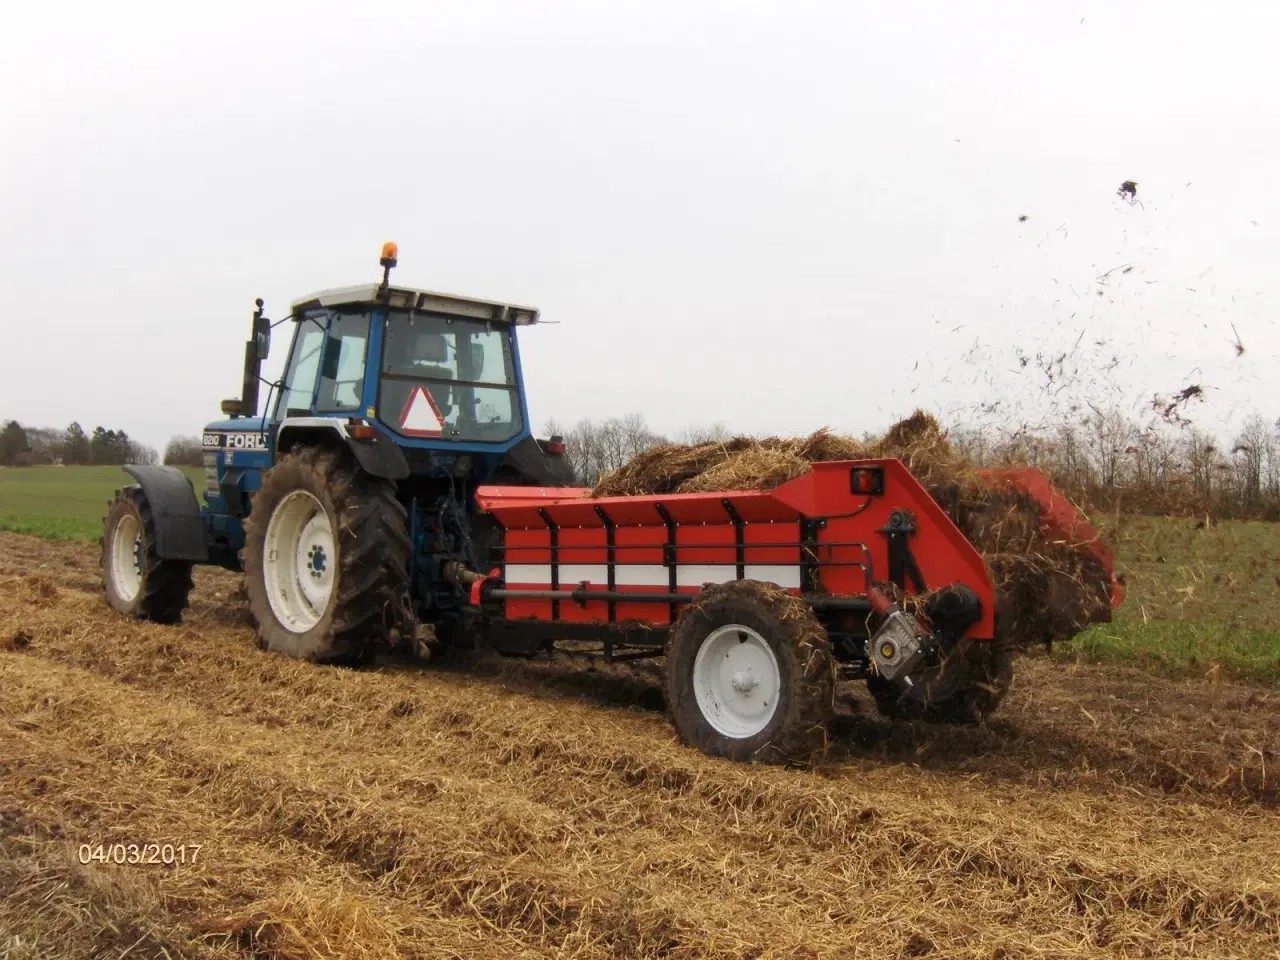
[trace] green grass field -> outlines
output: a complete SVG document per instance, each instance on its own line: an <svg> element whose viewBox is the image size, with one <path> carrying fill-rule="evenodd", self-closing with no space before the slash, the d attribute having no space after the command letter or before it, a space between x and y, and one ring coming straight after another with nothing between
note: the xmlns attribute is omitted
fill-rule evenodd
<svg viewBox="0 0 1280 960"><path fill-rule="evenodd" d="M1198 527L1195 520L1175 518L1115 517L1102 524L1104 536L1115 551L1117 568L1126 579L1126 598L1111 624L1095 626L1055 652L1058 657L1135 665L1173 676L1215 676L1280 684L1280 524L1250 521L1225 521Z"/></svg>
<svg viewBox="0 0 1280 960"><path fill-rule="evenodd" d="M55 539L96 542L101 535L103 518L116 490L135 481L118 467L0 467L0 530L30 534ZM183 468L199 491L203 484L202 468Z"/></svg>
<svg viewBox="0 0 1280 960"><path fill-rule="evenodd" d="M1194 520L1139 517L1111 517L1101 525L1127 583L1127 598L1111 624L1096 626L1054 651L1057 658L1137 665L1156 672L1180 676L1214 675L1216 669L1223 677L1280 684L1280 524L1229 520L1198 529ZM0 529L50 538L97 542L108 501L130 478L116 467L39 467L31 468L0 468ZM202 470L190 467L185 471L199 490L202 483Z"/></svg>

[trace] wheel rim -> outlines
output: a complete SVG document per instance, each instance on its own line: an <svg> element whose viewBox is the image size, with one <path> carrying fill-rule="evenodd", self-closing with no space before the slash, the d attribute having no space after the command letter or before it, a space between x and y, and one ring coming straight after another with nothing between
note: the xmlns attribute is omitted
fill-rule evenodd
<svg viewBox="0 0 1280 960"><path fill-rule="evenodd" d="M756 631L746 626L731 624L716 629L707 636L696 655L693 667L693 683L696 702L704 718L720 734L737 740L757 735L768 726L776 711L781 690L781 674L776 655L765 639Z"/></svg>
<svg viewBox="0 0 1280 960"><path fill-rule="evenodd" d="M304 633L313 628L325 614L333 591L337 558L332 530L327 513L318 499L307 491L293 491L277 505L268 523L263 562L265 587L272 610L278 622L292 633Z"/></svg>
<svg viewBox="0 0 1280 960"><path fill-rule="evenodd" d="M119 519L112 533L111 542L111 577L115 592L122 601L131 602L138 596L143 578L143 548L140 524L133 514L125 513Z"/></svg>

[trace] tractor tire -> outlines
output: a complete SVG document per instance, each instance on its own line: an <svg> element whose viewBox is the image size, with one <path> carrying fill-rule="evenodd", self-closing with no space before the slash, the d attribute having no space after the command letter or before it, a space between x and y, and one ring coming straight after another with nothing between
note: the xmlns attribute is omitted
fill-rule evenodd
<svg viewBox="0 0 1280 960"><path fill-rule="evenodd" d="M1013 671L1013 647L1002 640L988 641L961 640L939 664L933 666L905 692L894 684L878 676L868 676L867 684L880 712L889 717L941 723L977 723L994 713L1012 685Z"/></svg>
<svg viewBox="0 0 1280 960"><path fill-rule="evenodd" d="M245 568L245 550L242 548L237 555L240 573L236 589L229 598L239 605L244 624L252 628L256 634L258 627L258 622L249 606L249 596L247 586L247 578L244 572Z"/></svg>
<svg viewBox="0 0 1280 960"><path fill-rule="evenodd" d="M119 612L136 619L168 624L179 624L193 586L191 561L162 560L156 551L156 518L141 487L133 485L117 491L105 519L100 562L108 604Z"/></svg>
<svg viewBox="0 0 1280 960"><path fill-rule="evenodd" d="M772 584L744 580L707 586L679 616L669 638L666 654L666 694L671 720L682 740L710 755L734 760L779 763L810 763L822 757L827 745L827 724L834 711L835 673L829 637L806 604Z"/></svg>
<svg viewBox="0 0 1280 960"><path fill-rule="evenodd" d="M368 662L407 609L409 544L406 509L397 501L395 483L365 474L341 452L320 448L308 448L282 456L264 476L247 523L243 566L246 592L260 647L289 657L316 662L354 664Z"/></svg>

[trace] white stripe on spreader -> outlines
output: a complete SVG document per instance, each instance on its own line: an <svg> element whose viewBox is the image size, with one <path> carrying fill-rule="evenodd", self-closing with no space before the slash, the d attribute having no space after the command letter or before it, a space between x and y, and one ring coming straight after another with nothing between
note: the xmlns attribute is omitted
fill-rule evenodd
<svg viewBox="0 0 1280 960"><path fill-rule="evenodd" d="M660 589L669 587L668 568L660 564L618 564L615 569L615 585L621 587L651 587ZM722 583L737 579L734 564L718 565L682 565L677 568L677 587L699 587L704 583ZM800 589L800 575L798 565L745 565L745 578L773 583L785 589ZM559 584L565 588L586 581L594 587L605 587L609 579L606 565L566 564L559 567ZM505 568L505 581L510 584L549 586L551 579L551 565L529 564L508 564Z"/></svg>
<svg viewBox="0 0 1280 960"><path fill-rule="evenodd" d="M772 583L785 589L797 589L801 589L800 571L798 566L788 565L753 565L747 564L744 569L746 579Z"/></svg>

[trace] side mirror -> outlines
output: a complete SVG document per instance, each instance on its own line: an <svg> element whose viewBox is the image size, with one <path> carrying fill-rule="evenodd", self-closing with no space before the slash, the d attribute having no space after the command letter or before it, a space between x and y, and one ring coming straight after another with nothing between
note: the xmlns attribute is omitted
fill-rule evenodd
<svg viewBox="0 0 1280 960"><path fill-rule="evenodd" d="M255 316L253 335L257 360L264 360L268 358L271 340L271 333L270 322L264 317Z"/></svg>
<svg viewBox="0 0 1280 960"><path fill-rule="evenodd" d="M262 361L269 354L271 322L264 316L264 301L259 297L255 302L256 309L253 315L251 340L246 341L245 347L242 386L242 397L239 411L231 416L257 416L259 381Z"/></svg>

